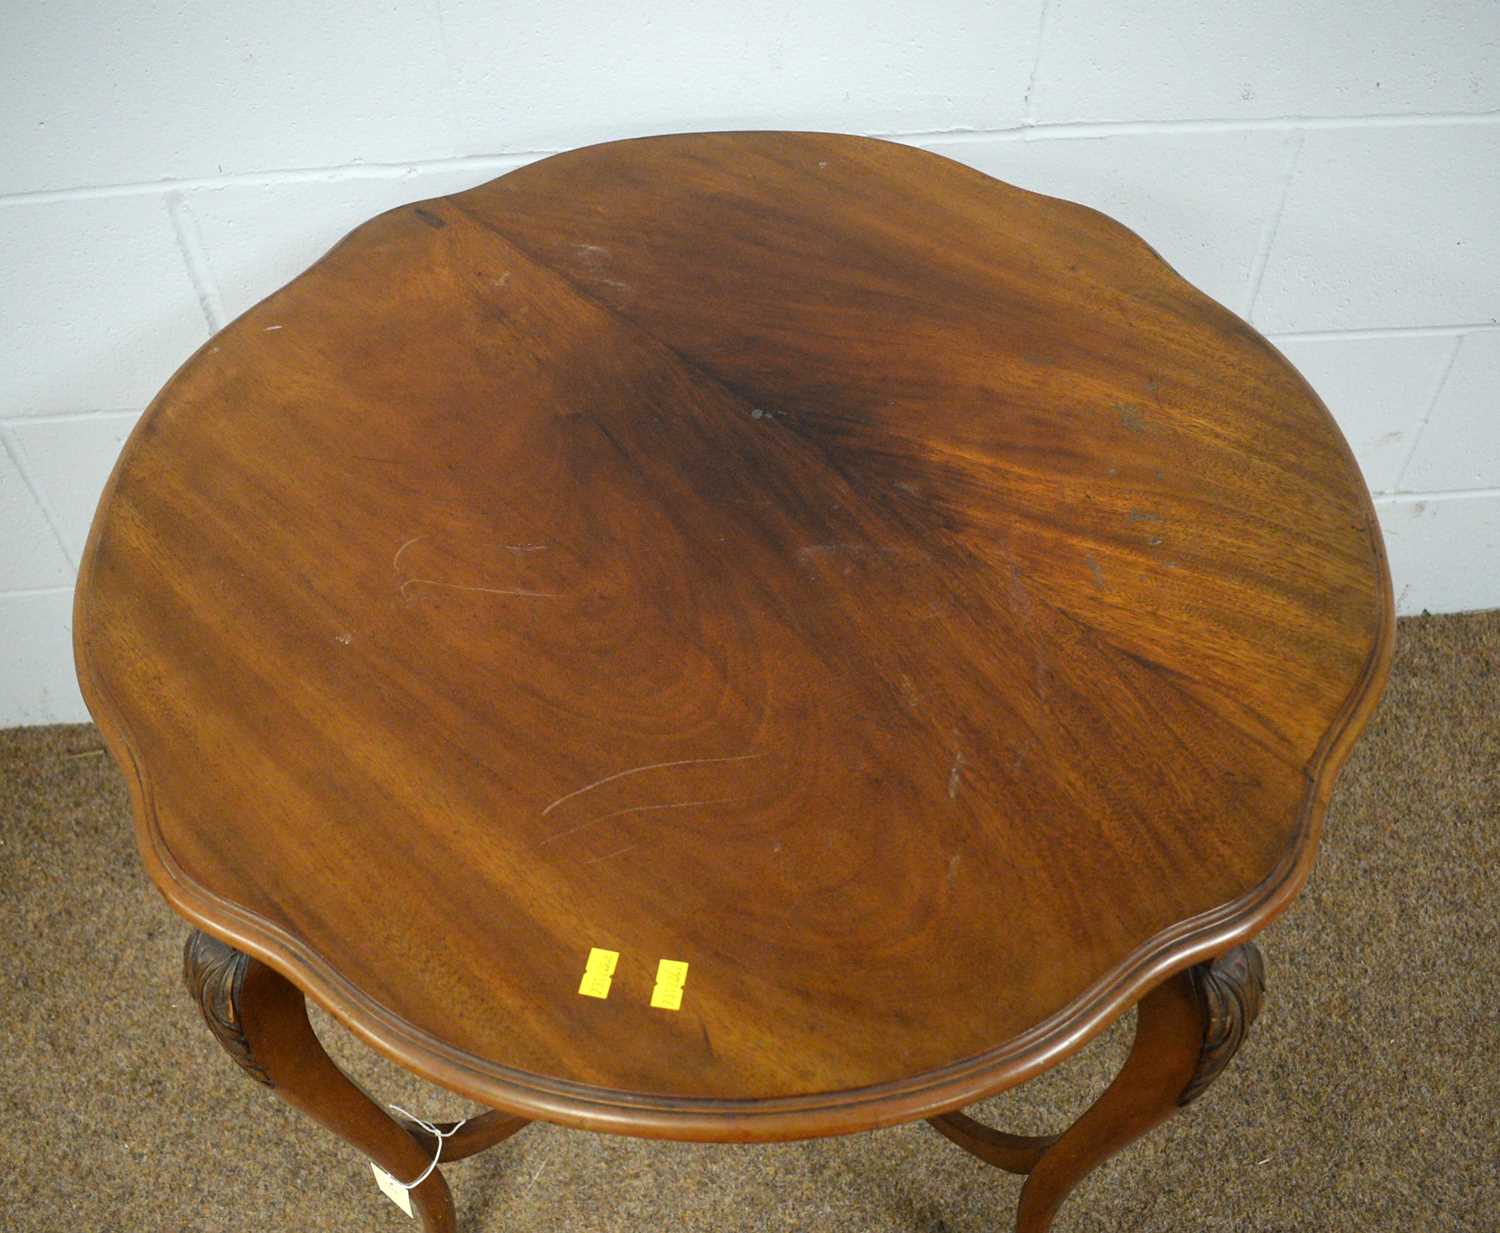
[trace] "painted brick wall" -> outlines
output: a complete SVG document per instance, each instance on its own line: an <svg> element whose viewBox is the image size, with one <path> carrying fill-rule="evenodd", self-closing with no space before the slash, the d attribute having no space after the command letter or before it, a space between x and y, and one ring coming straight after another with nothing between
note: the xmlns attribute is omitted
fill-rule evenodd
<svg viewBox="0 0 1500 1233"><path fill-rule="evenodd" d="M0 725L84 719L68 644L71 583L95 501L124 437L155 390L207 335L294 275L355 224L386 207L471 186L552 150L635 133L734 127L821 128L882 135L920 144L1013 182L1098 206L1135 228L1187 276L1271 335L1329 402L1377 494L1402 612L1500 607L1500 4L1493 0L1397 0L1357 5L1324 0L1155 0L1122 6L1101 0L955 1L923 12L884 0L805 3L581 0L392 0L364 3L8 0L0 19Z"/></svg>

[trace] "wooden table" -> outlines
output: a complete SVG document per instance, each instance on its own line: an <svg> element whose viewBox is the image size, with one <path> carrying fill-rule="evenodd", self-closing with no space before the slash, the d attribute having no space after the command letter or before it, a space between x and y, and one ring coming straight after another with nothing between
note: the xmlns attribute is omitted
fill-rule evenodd
<svg viewBox="0 0 1500 1233"><path fill-rule="evenodd" d="M1176 276L1139 237L1094 210L1015 189L929 153L879 141L818 134L738 133L626 141L554 156L471 191L384 213L202 347L161 393L130 438L101 502L78 581L75 636L83 693L131 787L142 859L166 898L192 925L186 976L219 1040L248 1072L408 1182L434 1157L433 1134L382 1109L333 1067L307 1026L305 994L387 1057L491 1110L445 1143L444 1161L482 1149L531 1121L674 1140L763 1141L857 1132L922 1118L985 1161L1025 1175L1018 1228L1045 1230L1071 1187L1100 1160L1198 1095L1234 1053L1261 1001L1262 963L1248 940L1290 902L1306 879L1332 782L1383 688L1394 636L1388 571L1367 489L1331 417L1295 370L1251 328ZM1137 1006L1134 1049L1114 1085L1061 1135L1031 1138L988 1130L959 1111L1053 1066ZM447 1185L435 1171L411 1195L428 1233L454 1227Z"/></svg>

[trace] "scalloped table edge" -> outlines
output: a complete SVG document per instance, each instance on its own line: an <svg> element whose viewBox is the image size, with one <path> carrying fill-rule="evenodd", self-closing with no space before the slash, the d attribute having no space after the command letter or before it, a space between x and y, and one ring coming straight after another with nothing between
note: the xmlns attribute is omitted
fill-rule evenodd
<svg viewBox="0 0 1500 1233"><path fill-rule="evenodd" d="M140 853L151 877L172 908L188 922L281 973L365 1043L393 1062L455 1093L505 1113L600 1132L689 1141L781 1141L853 1133L937 1116L969 1105L1020 1084L1078 1052L1161 982L1254 936L1289 906L1308 879L1332 786L1382 694L1394 650L1395 616L1391 576L1373 502L1362 482L1364 514L1382 591L1381 622L1359 678L1310 759L1296 833L1273 870L1245 895L1156 933L1068 1005L1025 1033L980 1054L891 1084L790 1097L740 1101L670 1097L595 1087L508 1068L452 1046L364 995L301 938L197 883L177 864L159 832L149 780L107 691L91 669L83 619L101 520L97 512L82 555L73 613L75 663L83 697L115 761L126 774ZM129 437L102 492L96 511L106 510L121 471L157 407L212 340L189 357L148 406ZM1352 451L1326 405L1298 373L1304 387L1337 436L1353 474L1361 475ZM1169 273L1211 303L1133 230L1100 214L1148 250ZM1296 373L1279 349L1220 304L1221 310ZM336 250L391 209L361 224L331 247Z"/></svg>
<svg viewBox="0 0 1500 1233"><path fill-rule="evenodd" d="M1135 1005L1148 990L1173 975L1251 938L1288 907L1307 880L1333 784L1381 695L1394 650L1395 615L1390 574L1372 502L1366 492L1366 515L1383 589L1382 621L1359 679L1309 764L1297 832L1271 873L1246 895L1160 931L1060 1011L1027 1032L978 1055L889 1084L800 1096L738 1101L632 1093L549 1078L499 1065L450 1045L364 995L300 938L247 909L217 895L186 875L167 848L158 828L150 784L111 698L92 671L82 618L94 556L97 520L86 545L74 602L75 659L82 694L116 763L125 771L139 847L148 872L168 902L186 921L274 968L369 1046L396 1064L479 1104L505 1113L598 1132L687 1141L781 1141L854 1133L924 1119L966 1107L1024 1082L1075 1053ZM105 508L119 470L118 462L99 504Z"/></svg>

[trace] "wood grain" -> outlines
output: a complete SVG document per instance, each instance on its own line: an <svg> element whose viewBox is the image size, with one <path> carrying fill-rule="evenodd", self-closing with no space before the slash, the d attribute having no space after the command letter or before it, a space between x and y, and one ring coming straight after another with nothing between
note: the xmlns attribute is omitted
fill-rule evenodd
<svg viewBox="0 0 1500 1233"><path fill-rule="evenodd" d="M950 1111L1025 1079L1079 1047L1161 980L1250 936L1286 905L1305 879L1331 783L1384 685L1393 629L1388 573L1367 490L1330 416L1295 371L1252 329L1179 279L1141 240L1095 211L1014 189L921 150L818 134L717 134L626 141L547 159L468 192L383 214L200 349L152 404L121 455L94 522L77 589L74 638L84 694L130 784L149 872L183 916L284 973L386 1055L494 1109L599 1129L682 1138L769 1139L856 1130ZM659 958L691 964L681 1012L647 1007ZM575 992L591 945L622 952L608 1000Z"/></svg>

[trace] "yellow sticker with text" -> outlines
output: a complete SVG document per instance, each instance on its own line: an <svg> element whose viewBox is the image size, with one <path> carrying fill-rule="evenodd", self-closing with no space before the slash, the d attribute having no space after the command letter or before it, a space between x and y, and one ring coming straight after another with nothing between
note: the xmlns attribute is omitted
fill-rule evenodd
<svg viewBox="0 0 1500 1233"><path fill-rule="evenodd" d="M590 950L586 963L586 967L578 989L580 995L603 999L607 998L612 984L612 977L619 961L619 952L595 947Z"/></svg>
<svg viewBox="0 0 1500 1233"><path fill-rule="evenodd" d="M685 962L663 959L659 961L656 978L656 984L679 988L684 988L689 965Z"/></svg>
<svg viewBox="0 0 1500 1233"><path fill-rule="evenodd" d="M649 1005L654 1008L678 1011L681 1007L684 990L679 987L665 986L659 984L654 987Z"/></svg>
<svg viewBox="0 0 1500 1233"><path fill-rule="evenodd" d="M662 959L659 963L650 1003L651 1007L676 1011L680 1009L688 970L688 963L681 961Z"/></svg>

